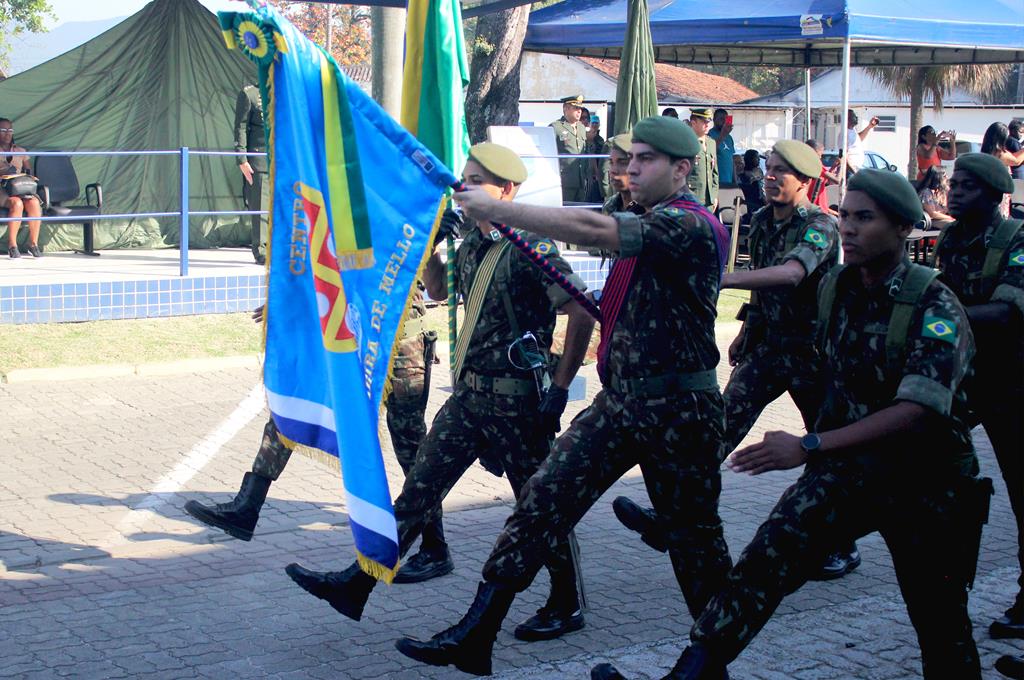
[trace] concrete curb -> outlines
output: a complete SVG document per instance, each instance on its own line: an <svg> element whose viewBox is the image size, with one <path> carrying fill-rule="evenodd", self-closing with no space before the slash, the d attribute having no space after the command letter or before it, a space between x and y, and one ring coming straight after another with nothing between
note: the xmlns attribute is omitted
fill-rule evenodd
<svg viewBox="0 0 1024 680"><path fill-rule="evenodd" d="M0 374L0 383L19 383L49 381L60 381L131 376L162 376L204 372L240 368L260 368L262 355L254 355L188 359L170 362L137 364L108 364L45 368L16 369Z"/></svg>

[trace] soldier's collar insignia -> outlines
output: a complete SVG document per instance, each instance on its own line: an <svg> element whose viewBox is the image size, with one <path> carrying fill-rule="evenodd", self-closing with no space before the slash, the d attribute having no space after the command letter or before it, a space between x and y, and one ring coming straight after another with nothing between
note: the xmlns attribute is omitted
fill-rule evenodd
<svg viewBox="0 0 1024 680"><path fill-rule="evenodd" d="M1009 255L1007 266L1014 267L1024 267L1024 249L1019 249L1013 252Z"/></svg>
<svg viewBox="0 0 1024 680"><path fill-rule="evenodd" d="M936 339L948 342L955 345L958 331L956 323L950 320L934 316L926 315L923 322L922 337Z"/></svg>

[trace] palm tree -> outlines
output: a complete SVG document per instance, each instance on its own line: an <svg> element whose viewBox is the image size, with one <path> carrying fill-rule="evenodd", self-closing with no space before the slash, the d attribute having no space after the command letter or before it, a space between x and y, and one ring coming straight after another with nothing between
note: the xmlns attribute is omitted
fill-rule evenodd
<svg viewBox="0 0 1024 680"><path fill-rule="evenodd" d="M919 67L868 67L868 72L896 96L910 99L910 144L908 176L912 180L917 176L916 133L923 125L923 103L926 92L932 95L934 109L937 113L942 110L944 96L950 94L956 86L972 94L985 97L1003 85L1010 71L1010 65L995 64L991 65L966 65Z"/></svg>

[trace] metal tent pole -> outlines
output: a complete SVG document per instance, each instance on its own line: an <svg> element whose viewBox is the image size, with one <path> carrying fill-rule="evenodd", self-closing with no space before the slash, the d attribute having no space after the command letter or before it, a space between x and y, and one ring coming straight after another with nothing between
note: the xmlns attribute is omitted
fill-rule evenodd
<svg viewBox="0 0 1024 680"><path fill-rule="evenodd" d="M805 133L804 140L813 138L812 121L811 117L812 113L811 100L811 81L810 68L805 68L804 90L805 88Z"/></svg>
<svg viewBox="0 0 1024 680"><path fill-rule="evenodd" d="M843 46L842 69L842 98L841 121L841 143L843 162L840 174L840 182L839 201L841 205L845 195L847 182L848 144L848 124L850 71L851 51L850 37L846 37ZM843 262L843 252L840 248L839 255L839 263Z"/></svg>

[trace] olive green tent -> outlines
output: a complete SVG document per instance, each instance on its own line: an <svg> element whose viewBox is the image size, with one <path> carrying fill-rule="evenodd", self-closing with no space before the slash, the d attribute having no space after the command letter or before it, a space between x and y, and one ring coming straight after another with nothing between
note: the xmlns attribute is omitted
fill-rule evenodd
<svg viewBox="0 0 1024 680"><path fill-rule="evenodd" d="M235 50L227 50L215 16L195 0L154 0L136 14L88 42L48 62L0 82L0 115L14 120L16 144L31 150L174 150L186 146L193 150L232 150L234 106L239 89L256 78L254 65ZM177 211L180 199L179 156L143 156L72 157L80 185L101 182L104 195L104 214ZM190 159L190 211L242 210L241 177L235 156L196 157ZM161 247L178 245L180 220L176 217L97 221L95 230L96 248ZM249 244L248 217L193 217L190 226L190 245L195 247L236 246ZM51 251L81 247L82 229L75 225L44 225L40 241Z"/></svg>

